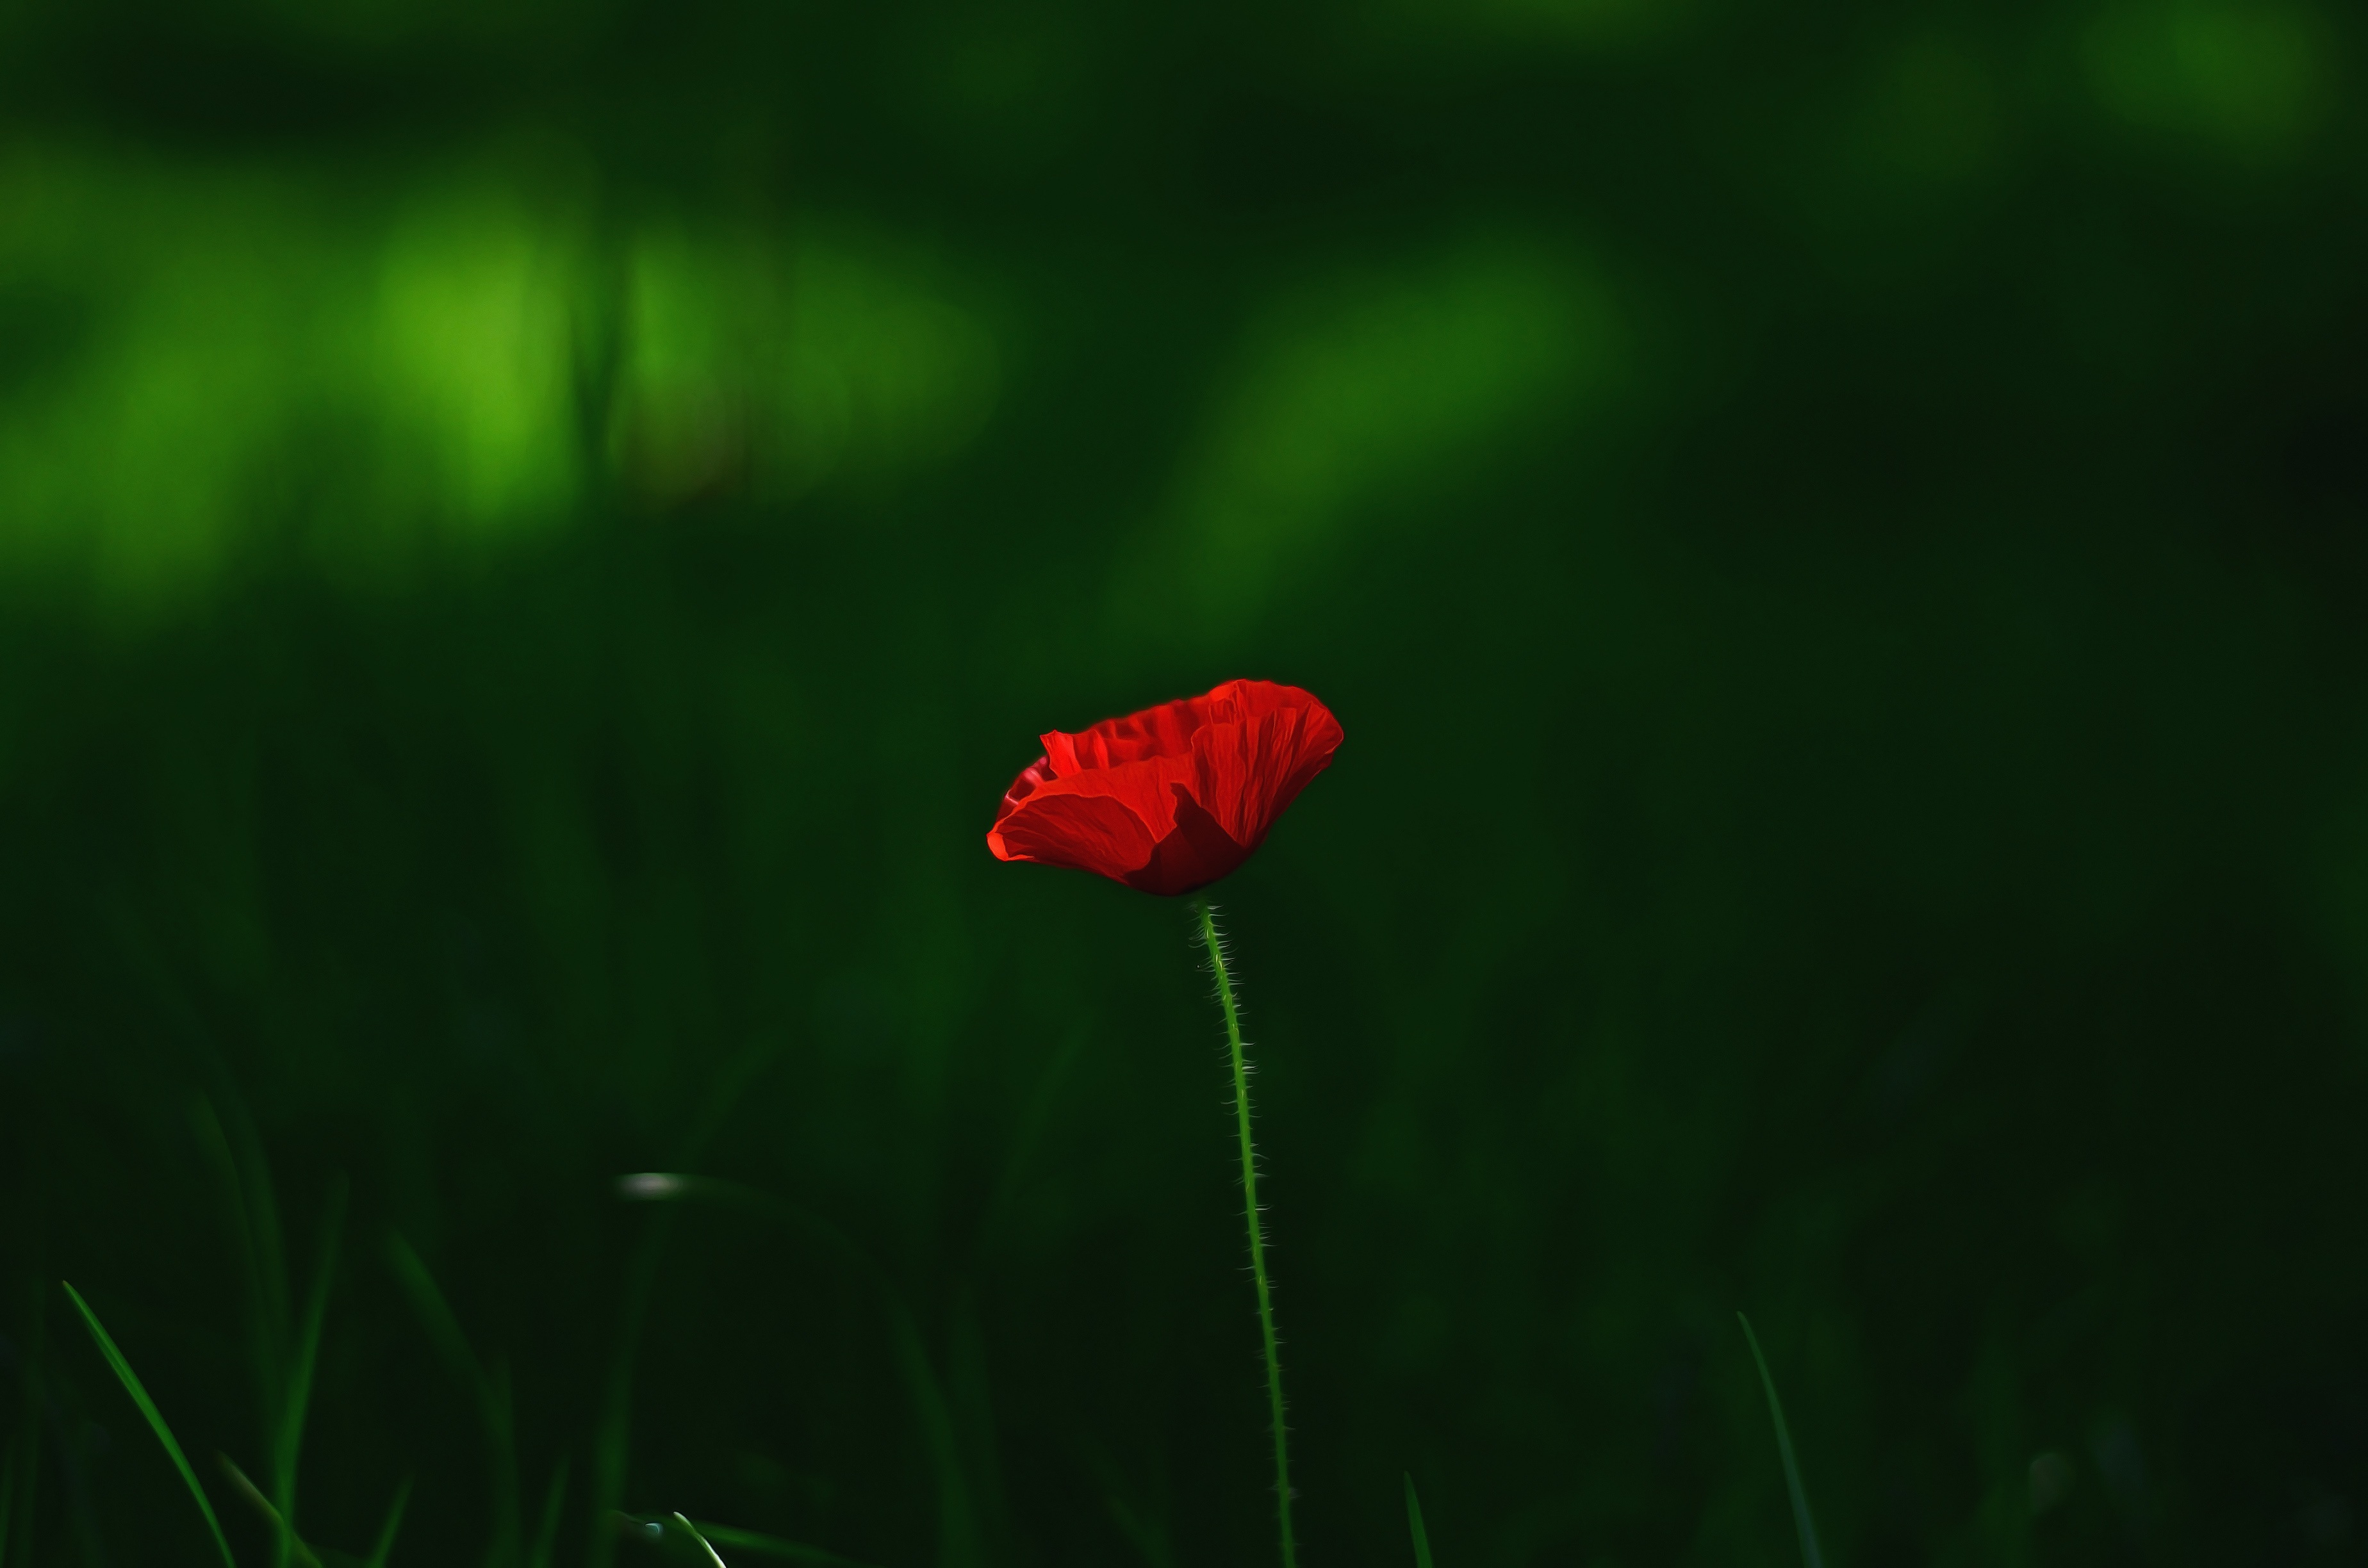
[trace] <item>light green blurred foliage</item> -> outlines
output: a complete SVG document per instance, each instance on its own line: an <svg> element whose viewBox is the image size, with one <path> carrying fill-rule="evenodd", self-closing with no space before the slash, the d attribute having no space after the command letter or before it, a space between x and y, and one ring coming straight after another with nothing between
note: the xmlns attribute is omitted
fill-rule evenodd
<svg viewBox="0 0 2368 1568"><path fill-rule="evenodd" d="M0 388L0 574L75 581L118 609L172 603L203 592L260 548L295 542L336 576L381 575L428 551L498 544L560 526L610 463L634 494L660 505L744 482L783 499L832 476L873 476L946 455L976 433L994 397L996 352L984 328L898 267L850 244L623 226L621 266L608 257L576 181L495 170L411 188L339 189L298 170L188 166L21 148L0 165L0 288L40 327L45 352ZM620 323L614 386L597 376L601 324ZM586 400L607 398L607 452L586 439Z"/></svg>
<svg viewBox="0 0 2368 1568"><path fill-rule="evenodd" d="M117 586L134 593L199 568L212 556L228 494L253 479L253 457L312 398L323 352L318 280L320 234L290 221L289 193L266 184L218 179L200 188L87 159L17 151L0 175L0 259L14 292L33 297L58 325L44 362L19 375L0 412L0 564L12 571L74 557Z"/></svg>
<svg viewBox="0 0 2368 1568"><path fill-rule="evenodd" d="M2296 4L2235 4L2228 0L2155 0L2110 9L2090 24L2084 40L2089 78L2098 100L2112 116L2135 127L2187 138L2244 159L2275 158L2294 153L2324 119L2341 90L2330 31L2316 12Z"/></svg>
<svg viewBox="0 0 2368 1568"><path fill-rule="evenodd" d="M791 499L837 473L877 474L948 455L977 434L994 403L998 375L995 344L980 323L934 292L917 267L875 260L856 244L755 232L721 239L655 228L635 238L628 258L621 379L610 426L610 455L645 498L669 501L744 478L769 499Z"/></svg>
<svg viewBox="0 0 2368 1568"><path fill-rule="evenodd" d="M550 519L574 497L578 480L572 428L572 325L586 284L585 242L577 226L496 189L437 196L402 210L376 247L374 296L361 314L370 328L347 367L362 402L388 450L386 468L409 467L416 490L388 498L400 507L443 516L475 530L496 531Z"/></svg>
<svg viewBox="0 0 2368 1568"><path fill-rule="evenodd" d="M1464 478L1525 432L1552 426L1567 440L1571 415L1613 393L1623 378L1624 324L1609 284L1586 262L1546 246L1488 240L1429 264L1339 279L1306 290L1254 332L1178 487L1171 525L1155 532L1144 559L1122 582L1120 602L1130 615L1167 575L1189 601L1187 623L1214 636L1254 617L1301 575L1338 562L1396 500Z"/></svg>
<svg viewBox="0 0 2368 1568"><path fill-rule="evenodd" d="M361 197L288 171L165 166L85 155L18 154L0 186L13 219L0 240L0 267L73 300L88 324L0 408L0 571L83 576L100 599L118 605L175 600L202 590L268 537L298 527L337 564L376 560L418 533L504 534L549 522L574 498L569 301L582 276L582 240L548 209L496 186Z"/></svg>
<svg viewBox="0 0 2368 1568"><path fill-rule="evenodd" d="M0 65L54 88L0 133L0 1239L10 1345L36 1276L93 1281L190 1442L255 1466L237 1273L178 1131L192 1091L245 1095L298 1218L349 1169L358 1231L413 1235L507 1384L526 1484L586 1454L611 1368L633 1369L620 1499L909 1563L976 1539L991 1562L1247 1562L1271 1515L1212 1006L1174 909L1090 878L993 863L979 837L1031 737L1242 673L1305 681L1338 708L1350 745L1235 881L1311 1549L1327 1562L1406 1560L1397 1476L1413 1468L1452 1562L1793 1562L1780 1467L1733 1308L1762 1325L1837 1562L2249 1561L2276 1551L2332 1450L2297 1369L2358 1403L2360 1026L2368 1007L2368 774L2359 751L2359 339L2344 12L2318 0L2084 0L2077 8L1791 11L1704 0L1406 0L1239 17L1183 7L634 7L611 0L251 0L233 28L102 0L97 26L0 8ZM379 1266L336 1281L304 1456L304 1506L329 1540L368 1541L398 1499L405 1562L480 1561L487 1521L476 1412ZM77 1448L72 1402L40 1465L42 1546L66 1545L65 1464L87 1460L115 1562L165 1562L196 1528L160 1455ZM908 1292L920 1356L850 1270L739 1215L620 1211L616 1175L712 1171L828 1216ZM2079 1467L2069 1500L2027 1518L2034 1448ZM555 1562L607 1524L578 1483ZM2089 1437L2152 1468L2117 1483ZM154 621L86 627L85 598Z"/></svg>

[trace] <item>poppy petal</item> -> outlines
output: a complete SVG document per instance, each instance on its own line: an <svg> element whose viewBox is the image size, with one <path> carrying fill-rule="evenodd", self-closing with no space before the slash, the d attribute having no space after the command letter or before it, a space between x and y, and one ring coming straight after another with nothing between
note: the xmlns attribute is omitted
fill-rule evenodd
<svg viewBox="0 0 2368 1568"><path fill-rule="evenodd" d="M1087 794L1042 787L1019 801L988 835L990 848L1000 859L1030 861L1093 871L1122 880L1151 861L1158 837L1125 801L1110 794Z"/></svg>
<svg viewBox="0 0 2368 1568"><path fill-rule="evenodd" d="M1255 850L1295 796L1329 764L1343 738L1340 725L1323 703L1304 690L1267 681L1234 680L1197 697L1169 702L1074 733L1046 732L1043 755L1013 781L998 809L988 844L997 857L1084 869L1147 892L1171 895L1193 891L1230 873Z"/></svg>
<svg viewBox="0 0 2368 1568"><path fill-rule="evenodd" d="M996 821L998 824L1016 809L1022 801L1051 778L1047 757L1041 756L1019 775L1007 791L998 807Z"/></svg>
<svg viewBox="0 0 2368 1568"><path fill-rule="evenodd" d="M1191 733L1207 721L1201 699L1166 704L1120 719L1104 721L1075 734L1053 731L1041 737L1055 777L1070 777L1090 770L1109 769L1159 757L1178 756L1189 748Z"/></svg>
<svg viewBox="0 0 2368 1568"><path fill-rule="evenodd" d="M1137 890L1171 897L1196 890L1227 876L1247 858L1251 849L1235 839L1188 793L1184 785L1174 785L1176 829L1159 841L1148 864L1123 881Z"/></svg>
<svg viewBox="0 0 2368 1568"><path fill-rule="evenodd" d="M1225 831L1248 849L1255 849L1294 797L1328 765L1340 741L1340 726L1321 710L1294 708L1269 710L1234 723L1209 724L1194 734L1192 744L1194 795L1210 809Z"/></svg>

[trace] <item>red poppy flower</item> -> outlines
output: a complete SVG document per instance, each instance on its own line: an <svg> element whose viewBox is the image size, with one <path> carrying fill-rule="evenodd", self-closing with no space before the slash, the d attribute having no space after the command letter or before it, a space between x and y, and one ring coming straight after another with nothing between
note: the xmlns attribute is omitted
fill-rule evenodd
<svg viewBox="0 0 2368 1568"><path fill-rule="evenodd" d="M1328 765L1344 736L1339 723L1322 703L1304 689L1263 681L1234 680L1200 698L1173 701L1075 733L1043 733L1044 755L1022 771L1005 795L986 842L997 858L1083 869L1162 896L1190 892L1232 872L1252 853L1299 791Z"/></svg>

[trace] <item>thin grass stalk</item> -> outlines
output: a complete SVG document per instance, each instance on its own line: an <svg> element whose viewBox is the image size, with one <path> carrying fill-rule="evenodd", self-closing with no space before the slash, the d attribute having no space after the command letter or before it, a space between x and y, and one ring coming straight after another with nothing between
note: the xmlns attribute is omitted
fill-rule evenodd
<svg viewBox="0 0 2368 1568"><path fill-rule="evenodd" d="M655 1293L673 1220L670 1207L656 1213L636 1246L594 1438L589 1501L587 1568L612 1568L618 1538L609 1524L621 1507L630 1453L632 1395L643 1325ZM743 1052L717 1085L688 1139L677 1167L692 1167L722 1128L739 1098L780 1053L785 1038L777 1036L762 1040Z"/></svg>
<svg viewBox="0 0 2368 1568"><path fill-rule="evenodd" d="M1421 1507L1410 1473L1404 1476L1404 1487L1410 1535L1417 1568L1433 1568L1433 1562Z"/></svg>
<svg viewBox="0 0 2368 1568"><path fill-rule="evenodd" d="M266 1452L276 1455L280 1440L279 1426L285 1412L285 1374L290 1338L286 1278L275 1197L259 1154L236 1145L211 1099L200 1095L189 1108L190 1126L221 1182L233 1238L246 1278L251 1367ZM246 1144L254 1136L244 1116L233 1117Z"/></svg>
<svg viewBox="0 0 2368 1568"><path fill-rule="evenodd" d="M526 1559L527 1568L551 1568L564 1501L567 1494L571 1467L567 1459L563 1458L557 1466L546 1493L544 1505L535 1536Z"/></svg>
<svg viewBox="0 0 2368 1568"><path fill-rule="evenodd" d="M226 1567L237 1568L212 1506L170 1428L137 1375L93 1311L71 1284L61 1280L61 1286L81 1315L107 1363L148 1425L182 1479L206 1522Z"/></svg>
<svg viewBox="0 0 2368 1568"><path fill-rule="evenodd" d="M1757 1367L1771 1418L1804 1568L1824 1568L1822 1553L1789 1428L1766 1358L1748 1317L1738 1310L1736 1314Z"/></svg>
<svg viewBox="0 0 2368 1568"><path fill-rule="evenodd" d="M272 1500L282 1527L274 1559L278 1568L285 1568L295 1536L297 1478L319 1347L338 1251L347 1197L347 1183L341 1176L330 1189L313 1282L308 1294L284 1386L285 1403L278 1427L272 1460Z"/></svg>
<svg viewBox="0 0 2368 1568"><path fill-rule="evenodd" d="M518 1568L523 1535L507 1371L505 1363L481 1364L469 1344L451 1308L420 1256L399 1233L389 1233L386 1256L427 1335L455 1378L474 1401L484 1435L495 1518L494 1542L487 1560L500 1568Z"/></svg>
<svg viewBox="0 0 2368 1568"><path fill-rule="evenodd" d="M855 1267L878 1291L885 1310L895 1359L912 1399L939 1492L939 1562L942 1568L964 1568L985 1560L969 1478L964 1471L950 1400L928 1354L918 1320L899 1289L873 1256L825 1219L769 1194L726 1180L669 1172L641 1172L620 1179L620 1193L634 1201L666 1202L693 1199L713 1202L757 1215L823 1244Z"/></svg>
<svg viewBox="0 0 2368 1568"><path fill-rule="evenodd" d="M369 1557L365 1562L365 1568L385 1568L400 1527L412 1488L413 1482L407 1477L398 1487Z"/></svg>

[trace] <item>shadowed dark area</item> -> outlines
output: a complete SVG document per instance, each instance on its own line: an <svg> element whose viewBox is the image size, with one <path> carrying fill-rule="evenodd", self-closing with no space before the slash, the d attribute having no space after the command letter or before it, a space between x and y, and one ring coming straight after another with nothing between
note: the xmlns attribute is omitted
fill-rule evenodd
<svg viewBox="0 0 2368 1568"><path fill-rule="evenodd" d="M256 0L199 8L37 2L0 22L0 1566L215 1562L203 1520L57 1283L84 1293L176 1431L245 1566L279 1559L225 1460L270 1493L315 1272L336 1235L295 1488L297 1528L326 1564L361 1562L409 1477L393 1565L689 1562L629 1523L677 1511L886 1568L1272 1562L1270 1471L1221 1026L1187 904L987 854L982 837L1037 737L1249 676L1318 693L1348 741L1218 900L1251 1037L1304 1562L1410 1562L1401 1476L1411 1472L1440 1566L1797 1562L1782 1474L1736 1309L1759 1331L1833 1565L2357 1562L2368 1524L2368 241L2359 18L2305 0L1753 7L1732 0L1486 0L1248 7Z"/></svg>

